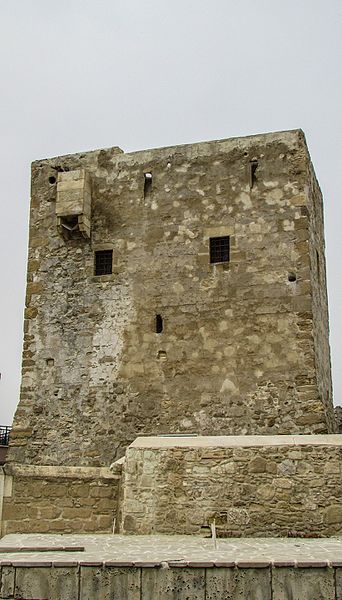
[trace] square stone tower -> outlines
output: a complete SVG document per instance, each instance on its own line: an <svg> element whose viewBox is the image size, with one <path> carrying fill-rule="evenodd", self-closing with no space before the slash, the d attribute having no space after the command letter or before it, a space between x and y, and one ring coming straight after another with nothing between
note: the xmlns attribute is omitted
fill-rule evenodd
<svg viewBox="0 0 342 600"><path fill-rule="evenodd" d="M334 431L329 349L322 200L302 131L295 130L124 154L118 147L33 162L28 273L21 396L14 423L8 461L35 464L104 465L121 456L129 443L139 435L171 433L212 435L321 433Z"/></svg>

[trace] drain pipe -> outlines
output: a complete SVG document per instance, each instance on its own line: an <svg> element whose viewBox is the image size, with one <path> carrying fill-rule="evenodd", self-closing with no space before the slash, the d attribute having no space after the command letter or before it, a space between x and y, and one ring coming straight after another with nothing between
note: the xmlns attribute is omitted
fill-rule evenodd
<svg viewBox="0 0 342 600"><path fill-rule="evenodd" d="M210 525L211 529L211 532L213 544L215 551L217 548L217 544L216 529L216 525L215 520L213 520Z"/></svg>

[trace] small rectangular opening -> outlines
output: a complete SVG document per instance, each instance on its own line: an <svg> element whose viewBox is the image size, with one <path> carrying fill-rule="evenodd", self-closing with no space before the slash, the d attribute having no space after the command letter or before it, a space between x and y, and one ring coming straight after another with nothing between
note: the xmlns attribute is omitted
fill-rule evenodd
<svg viewBox="0 0 342 600"><path fill-rule="evenodd" d="M229 262L230 258L230 236L222 236L220 237L214 237L210 238L210 263L220 263Z"/></svg>
<svg viewBox="0 0 342 600"><path fill-rule="evenodd" d="M152 189L152 174L151 172L148 172L144 173L144 197L148 196L151 193Z"/></svg>
<svg viewBox="0 0 342 600"><path fill-rule="evenodd" d="M95 252L95 275L103 275L112 274L112 270L113 250L101 250Z"/></svg>
<svg viewBox="0 0 342 600"><path fill-rule="evenodd" d="M254 188L253 187L257 182L256 172L258 167L258 161L255 159L250 162L250 188Z"/></svg>
<svg viewBox="0 0 342 600"><path fill-rule="evenodd" d="M62 216L60 217L60 221L61 227L70 232L76 231L78 228L78 216L76 215L72 215L68 216Z"/></svg>
<svg viewBox="0 0 342 600"><path fill-rule="evenodd" d="M320 256L318 251L316 248L316 259L317 273L318 281L320 278Z"/></svg>
<svg viewBox="0 0 342 600"><path fill-rule="evenodd" d="M156 320L155 324L156 328L156 333L160 334L163 330L163 319L161 315L159 314L156 315Z"/></svg>

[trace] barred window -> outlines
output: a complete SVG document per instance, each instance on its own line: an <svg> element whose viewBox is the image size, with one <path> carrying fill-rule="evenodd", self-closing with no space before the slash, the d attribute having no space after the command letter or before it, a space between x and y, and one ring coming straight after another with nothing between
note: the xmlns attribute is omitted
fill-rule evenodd
<svg viewBox="0 0 342 600"><path fill-rule="evenodd" d="M112 274L112 266L113 250L103 250L95 252L95 275L103 275Z"/></svg>
<svg viewBox="0 0 342 600"><path fill-rule="evenodd" d="M216 263L229 262L230 254L230 240L229 236L223 236L221 237L214 237L210 238L210 263Z"/></svg>

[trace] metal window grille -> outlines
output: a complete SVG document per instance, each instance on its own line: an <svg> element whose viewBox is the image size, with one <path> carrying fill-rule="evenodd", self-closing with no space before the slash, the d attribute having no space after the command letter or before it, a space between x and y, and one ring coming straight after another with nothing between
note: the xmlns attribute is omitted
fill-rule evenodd
<svg viewBox="0 0 342 600"><path fill-rule="evenodd" d="M216 237L210 238L210 263L215 263L228 262L229 260L230 251L229 236L223 236L221 237Z"/></svg>
<svg viewBox="0 0 342 600"><path fill-rule="evenodd" d="M113 250L103 250L95 252L95 275L101 275L112 274L112 266Z"/></svg>
<svg viewBox="0 0 342 600"><path fill-rule="evenodd" d="M0 426L0 445L3 446L7 446L9 442L9 436L11 429L11 427L7 426Z"/></svg>

